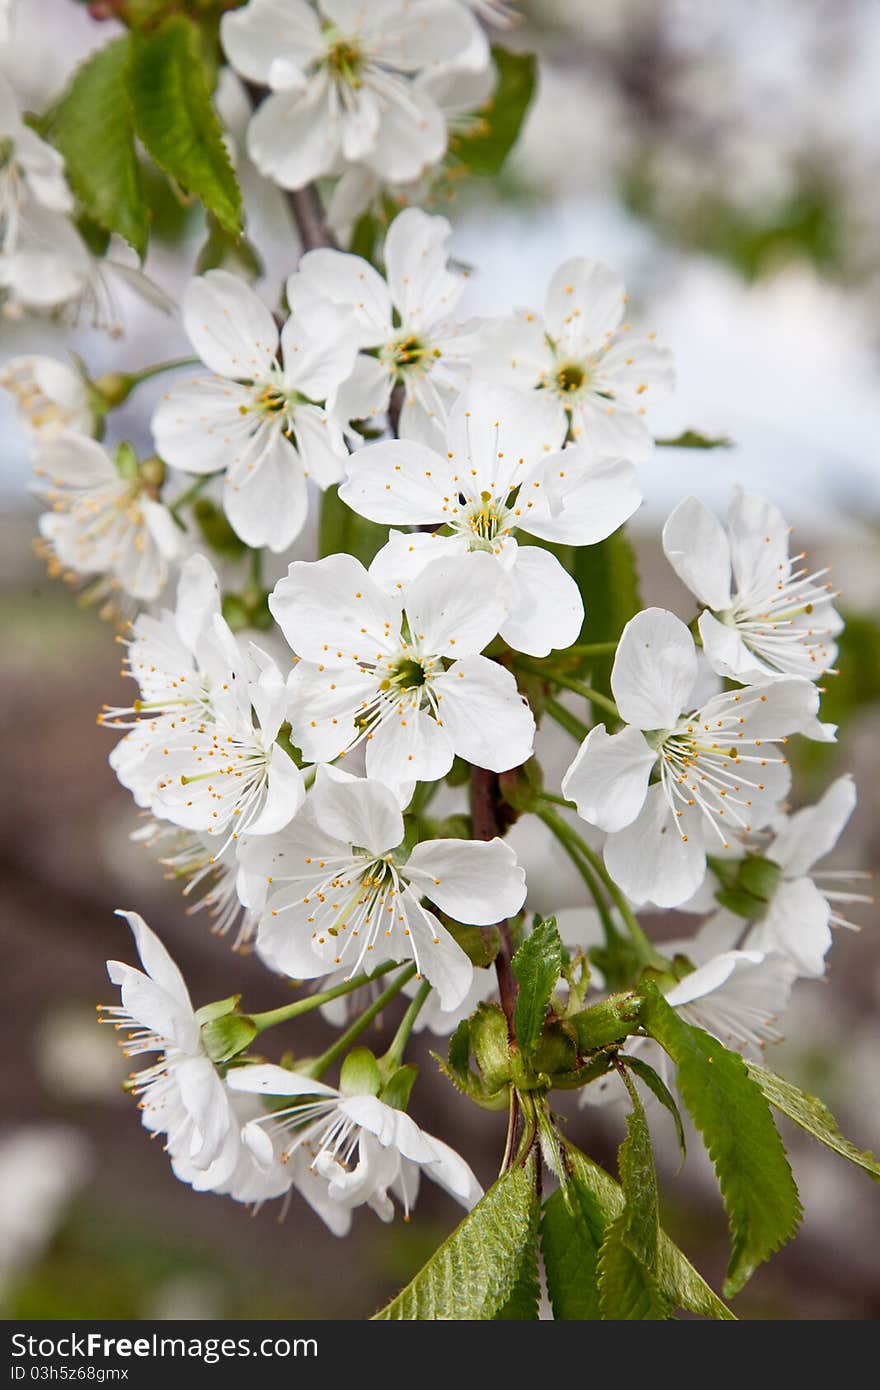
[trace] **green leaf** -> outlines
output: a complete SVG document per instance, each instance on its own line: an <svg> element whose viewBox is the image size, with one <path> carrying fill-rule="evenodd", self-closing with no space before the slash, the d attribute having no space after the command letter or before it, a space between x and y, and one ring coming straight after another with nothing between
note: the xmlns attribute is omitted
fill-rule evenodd
<svg viewBox="0 0 880 1390"><path fill-rule="evenodd" d="M493 1320L539 1320L540 1283L538 1265L538 1243L541 1209L536 1196L531 1208L531 1224L528 1236L523 1245L514 1285L505 1303L493 1316Z"/></svg>
<svg viewBox="0 0 880 1390"><path fill-rule="evenodd" d="M362 517L347 506L338 496L338 489L334 486L325 491L321 500L318 543L320 559L339 552L351 554L368 567L380 548L388 541L388 529Z"/></svg>
<svg viewBox="0 0 880 1390"><path fill-rule="evenodd" d="M625 531L621 528L600 543L575 549L571 572L578 585L584 603L585 617L580 640L589 643L595 643L618 640L626 624L642 607L635 553ZM590 669L590 685L604 695L611 695L610 678L614 655L592 657ZM607 723L609 715L601 709L594 707L594 718Z"/></svg>
<svg viewBox="0 0 880 1390"><path fill-rule="evenodd" d="M771 1104L825 1145L864 1170L875 1180L880 1180L880 1162L870 1151L861 1151L841 1134L833 1114L821 1100L757 1064L747 1062L748 1072Z"/></svg>
<svg viewBox="0 0 880 1390"><path fill-rule="evenodd" d="M762 1261L794 1234L801 1215L797 1189L767 1102L740 1056L728 1050L707 1032L687 1025L668 1004L653 984L644 982L642 1019L646 1029L677 1063L679 1089L714 1164L731 1227L732 1249L725 1290L729 1297L739 1291Z"/></svg>
<svg viewBox="0 0 880 1390"><path fill-rule="evenodd" d="M491 1320L515 1303L522 1304L524 1284L528 1282L523 1259L535 1246L538 1216L538 1203L535 1188L535 1157L533 1153L522 1167L509 1170L492 1187L401 1293L374 1316L376 1320Z"/></svg>
<svg viewBox="0 0 880 1390"><path fill-rule="evenodd" d="M519 985L515 1009L514 1026L516 1038L524 1058L531 1056L541 1035L551 994L561 974L567 956L557 929L555 918L550 918L538 924L513 957L512 968Z"/></svg>
<svg viewBox="0 0 880 1390"><path fill-rule="evenodd" d="M575 1176L550 1197L544 1207L541 1229L541 1246L550 1301L556 1320L599 1320L601 1316L598 1287L597 1260L609 1221L607 1212L592 1189Z"/></svg>
<svg viewBox="0 0 880 1390"><path fill-rule="evenodd" d="M147 34L133 32L127 80L136 133L156 163L188 193L199 198L227 233L237 237L242 229L241 197L238 183L221 136L221 130L210 99L201 58L196 28L182 16L175 16Z"/></svg>
<svg viewBox="0 0 880 1390"><path fill-rule="evenodd" d="M624 1080L632 1102L632 1109L626 1119L627 1135L620 1147L619 1156L620 1178L626 1204L622 1218L621 1232L623 1241L640 1262L651 1271L656 1262L659 1229L658 1196L657 1181L650 1135L643 1107L633 1082L624 1074Z"/></svg>
<svg viewBox="0 0 880 1390"><path fill-rule="evenodd" d="M264 273L264 264L257 250L245 236L232 235L226 232L215 216L209 213L207 219L207 237L199 251L194 268L195 274L200 275L211 269L222 268L250 282L255 281Z"/></svg>
<svg viewBox="0 0 880 1390"><path fill-rule="evenodd" d="M608 1227L599 1257L598 1272L602 1320L667 1320L671 1315L671 1306L654 1277L630 1249L626 1237L626 1215L624 1214Z"/></svg>
<svg viewBox="0 0 880 1390"><path fill-rule="evenodd" d="M621 1216L626 1204L622 1189L607 1172L576 1149L567 1145L564 1153L569 1174L568 1184L547 1201L542 1229L542 1246L549 1294L556 1318L598 1320L600 1311L596 1269L598 1254L605 1237L606 1228ZM661 1228L658 1240L656 1278L659 1289L672 1308L683 1308L698 1315L717 1320L735 1320L735 1315L728 1309Z"/></svg>
<svg viewBox="0 0 880 1390"><path fill-rule="evenodd" d="M671 1315L671 1303L659 1285L656 1272L659 1237L658 1188L650 1136L643 1108L634 1084L625 1072L623 1078L629 1092L633 1107L627 1118L627 1135L620 1148L619 1167L625 1202L624 1210L607 1229L598 1259L598 1276L600 1308L604 1320L664 1320Z"/></svg>
<svg viewBox="0 0 880 1390"><path fill-rule="evenodd" d="M651 1090L655 1097L670 1113L675 1124L682 1161L686 1158L686 1143L682 1117L675 1099L655 1069L641 1059L632 1055L620 1054L619 1059L622 1064L637 1075L642 1082Z"/></svg>
<svg viewBox="0 0 880 1390"><path fill-rule="evenodd" d="M88 218L107 232L119 233L143 259L147 249L150 219L136 147L125 78L130 49L129 37L121 37L99 50L80 66L52 114L45 134L64 156L68 181Z"/></svg>
<svg viewBox="0 0 880 1390"><path fill-rule="evenodd" d="M497 175L516 141L534 93L536 74L536 55L513 53L500 48L493 48L493 58L498 74L497 85L493 95L480 112L480 120L470 133L454 134L450 140L450 150L473 174L490 177Z"/></svg>
<svg viewBox="0 0 880 1390"><path fill-rule="evenodd" d="M732 447L733 441L725 436L712 437L692 429L687 429L677 436L665 438L659 438L654 441L659 446L703 450Z"/></svg>

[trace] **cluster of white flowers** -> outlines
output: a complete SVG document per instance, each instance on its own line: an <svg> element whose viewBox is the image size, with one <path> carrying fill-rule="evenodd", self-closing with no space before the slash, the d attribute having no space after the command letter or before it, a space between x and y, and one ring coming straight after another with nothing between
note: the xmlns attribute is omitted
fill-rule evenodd
<svg viewBox="0 0 880 1390"><path fill-rule="evenodd" d="M447 1035L495 986L470 943L498 923L524 921L528 885L496 810L509 780L508 809L544 810L567 845L578 844L645 945L633 909L679 907L708 918L692 938L658 947L645 959L682 1014L743 1049L773 1038L795 978L820 976L842 904L855 898L812 871L840 834L855 802L851 780L841 777L815 808L788 813L790 738L834 739L834 728L819 721L820 679L833 670L840 622L828 580L790 553L789 528L771 503L737 491L724 529L695 497L677 506L662 532L666 557L700 604L690 623L654 606L634 615L616 645L609 698L581 684L592 604L564 563L565 549L601 544L636 512L654 446L647 410L673 387L671 353L625 321L626 290L613 272L586 257L565 261L551 278L544 311L484 322L454 318L466 281L448 257L449 222L412 206L390 223L383 267L329 245L309 249L287 280L283 320L237 276L218 268L191 280L182 301L183 324L205 372L170 386L151 419L157 456L140 462L125 443L112 456L96 438L114 395L48 358L14 359L1 374L32 434L38 490L49 506L39 525L54 564L139 610L124 636L124 671L138 686L130 707L105 707L101 723L126 731L109 760L149 822L138 832L217 925L289 981L324 981L315 1001L337 1025L390 974L389 997L409 991L401 1048L415 1026ZM128 1035L128 1054L157 1054L130 1082L148 1130L164 1135L175 1174L195 1187L253 1203L297 1190L338 1234L362 1203L389 1219L393 1193L408 1211L422 1170L469 1208L481 1190L465 1162L408 1118L397 1043L383 1061L350 1050L337 1089L321 1080L336 1051L291 1070L212 1043L228 1013L211 1004L196 1013L179 970L139 916L126 912L145 971L110 962L122 1002L105 1016ZM254 0L222 18L225 55L247 82L270 88L248 126L248 153L263 174L294 191L323 176L399 189L442 159L448 135L441 92L492 71L482 20L508 22L511 8L487 0ZM214 492L231 533L258 558L263 548L286 558L327 488L362 521L392 528L368 566L347 552L292 560L265 600L261 635L230 619L218 573L195 539L184 500L168 501L168 468L223 482ZM60 157L25 126L1 87L0 278L24 304L34 218L64 220L72 207ZM552 689L568 687L602 710L555 788L523 772ZM471 776L471 839L461 815L432 821L427 809L440 783ZM604 941L591 905L562 937L579 959ZM496 802L488 823L477 805L487 786ZM160 608L173 578L177 603Z"/></svg>

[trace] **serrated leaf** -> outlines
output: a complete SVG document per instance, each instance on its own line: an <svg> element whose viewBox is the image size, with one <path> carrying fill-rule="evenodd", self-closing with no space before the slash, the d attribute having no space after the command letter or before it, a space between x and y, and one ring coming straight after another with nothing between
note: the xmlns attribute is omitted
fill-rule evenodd
<svg viewBox="0 0 880 1390"><path fill-rule="evenodd" d="M598 643L618 640L626 624L642 607L635 553L626 531L622 528L597 544L575 549L570 569L582 596L585 614L581 640L587 643ZM610 681L613 654L591 658L590 683L593 688L606 695L611 695ZM607 711L594 707L594 718L608 723Z"/></svg>
<svg viewBox="0 0 880 1390"><path fill-rule="evenodd" d="M629 1247L626 1237L626 1213L608 1227L598 1260L598 1273L600 1308L603 1320L667 1320L671 1315L671 1306L655 1278Z"/></svg>
<svg viewBox="0 0 880 1390"><path fill-rule="evenodd" d="M119 233L143 259L149 238L150 215L136 149L125 78L131 43L127 36L115 40L91 56L76 71L68 87L51 114L45 135L64 156L67 178L87 217L107 232Z"/></svg>
<svg viewBox="0 0 880 1390"><path fill-rule="evenodd" d="M665 438L659 438L654 441L659 447L670 447L703 450L732 447L733 441L729 438L723 436L711 437L693 429L687 429L677 436Z"/></svg>
<svg viewBox="0 0 880 1390"><path fill-rule="evenodd" d="M679 1091L713 1161L731 1227L732 1249L725 1290L729 1297L739 1291L760 1263L795 1234L801 1211L796 1185L767 1101L739 1055L727 1050L713 1036L684 1022L651 983L643 987L645 1001L642 1012L644 1026L676 1063Z"/></svg>
<svg viewBox="0 0 880 1390"><path fill-rule="evenodd" d="M551 1211L549 1243L542 1230L543 1251L549 1294L557 1319L596 1319L600 1317L596 1270L597 1258L607 1227L620 1216L626 1203L621 1187L606 1171L575 1148L566 1145L566 1164L570 1175L566 1188L550 1197L544 1212ZM658 1286L672 1308L681 1308L710 1319L735 1321L735 1317L664 1231L659 1231L656 1276ZM565 1223L563 1209L570 1219Z"/></svg>
<svg viewBox="0 0 880 1390"><path fill-rule="evenodd" d="M619 1150L620 1179L625 1201L624 1210L606 1230L597 1265L600 1309L603 1320L664 1320L671 1316L671 1303L659 1285L656 1272L659 1235L658 1190L650 1136L643 1108L634 1084L624 1071L623 1078L632 1102L632 1109L627 1118L627 1135Z"/></svg>
<svg viewBox="0 0 880 1390"><path fill-rule="evenodd" d="M516 1038L524 1058L530 1057L541 1035L551 994L561 974L566 958L566 953L557 929L555 918L550 918L539 923L519 948L512 960L512 969L519 986L515 1007L514 1026Z"/></svg>
<svg viewBox="0 0 880 1390"><path fill-rule="evenodd" d="M127 80L135 131L156 163L187 192L199 198L226 232L236 237L242 231L241 194L211 101L200 54L197 30L184 16L175 16L148 33L132 33Z"/></svg>
<svg viewBox="0 0 880 1390"><path fill-rule="evenodd" d="M319 559L342 551L355 557L368 567L379 549L388 541L388 529L362 517L347 506L338 496L338 489L334 486L326 490L321 498L318 539Z"/></svg>
<svg viewBox="0 0 880 1390"><path fill-rule="evenodd" d="M531 1229L522 1250L515 1282L505 1304L494 1315L493 1320L539 1320L540 1284L538 1265L538 1240L541 1211L537 1196L531 1208Z"/></svg>
<svg viewBox="0 0 880 1390"><path fill-rule="evenodd" d="M597 1260L609 1221L607 1213L592 1190L576 1177L556 1192L545 1203L541 1227L541 1245L549 1298L556 1320L599 1320L601 1316L598 1287Z"/></svg>
<svg viewBox="0 0 880 1390"><path fill-rule="evenodd" d="M651 1090L655 1097L670 1113L675 1124L682 1161L686 1158L686 1141L682 1117L675 1099L655 1069L638 1057L620 1053L619 1059L622 1064L637 1075L642 1082Z"/></svg>
<svg viewBox="0 0 880 1390"><path fill-rule="evenodd" d="M499 48L493 48L493 58L498 76L497 85L492 97L481 111L479 123L470 132L453 135L450 140L450 150L473 174L490 177L497 175L516 141L533 96L536 77L536 55L515 53Z"/></svg>
<svg viewBox="0 0 880 1390"><path fill-rule="evenodd" d="M866 1171L873 1180L880 1180L880 1162L870 1151L861 1151L841 1134L835 1118L824 1102L757 1064L747 1062L748 1072L770 1103L823 1144Z"/></svg>
<svg viewBox="0 0 880 1390"><path fill-rule="evenodd" d="M509 1170L493 1186L400 1294L375 1315L375 1320L492 1320L507 1307L521 1286L524 1255L535 1244L538 1216L538 1201L535 1189L535 1157L533 1152L522 1167Z"/></svg>
<svg viewBox="0 0 880 1390"><path fill-rule="evenodd" d="M642 1104L632 1080L624 1072L624 1079L632 1104L632 1109L626 1118L627 1134L619 1149L619 1167L621 1184L626 1204L622 1215L621 1238L636 1258L651 1272L656 1262L659 1231L658 1189L650 1134Z"/></svg>

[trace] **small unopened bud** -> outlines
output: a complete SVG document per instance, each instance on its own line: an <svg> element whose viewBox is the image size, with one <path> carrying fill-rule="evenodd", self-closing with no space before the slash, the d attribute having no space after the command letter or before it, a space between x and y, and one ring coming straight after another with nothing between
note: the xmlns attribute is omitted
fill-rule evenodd
<svg viewBox="0 0 880 1390"><path fill-rule="evenodd" d="M162 459L156 455L152 455L141 462L139 469L139 477L143 487L151 496L157 496L165 480L166 474L166 467Z"/></svg>
<svg viewBox="0 0 880 1390"><path fill-rule="evenodd" d="M103 406L103 410L114 408L126 400L136 382L136 378L132 375L127 373L112 372L103 375L91 382L92 390L96 392Z"/></svg>

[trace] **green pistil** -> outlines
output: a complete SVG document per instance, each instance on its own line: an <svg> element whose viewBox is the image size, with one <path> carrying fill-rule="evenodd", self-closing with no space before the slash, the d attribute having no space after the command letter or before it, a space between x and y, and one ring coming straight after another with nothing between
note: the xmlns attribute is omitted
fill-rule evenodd
<svg viewBox="0 0 880 1390"><path fill-rule="evenodd" d="M564 394L573 394L582 388L587 378L587 374L582 366L576 363L568 363L558 367L556 374L556 380L559 391Z"/></svg>
<svg viewBox="0 0 880 1390"><path fill-rule="evenodd" d="M328 51L327 64L337 80L354 88L359 88L362 83L361 75L364 63L363 51L351 40L340 36Z"/></svg>
<svg viewBox="0 0 880 1390"><path fill-rule="evenodd" d="M404 690L420 688L426 683L426 674L424 668L420 662L411 658L403 658L397 663L392 680L393 684Z"/></svg>

